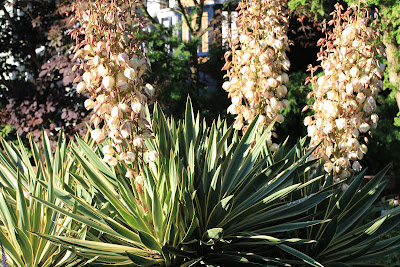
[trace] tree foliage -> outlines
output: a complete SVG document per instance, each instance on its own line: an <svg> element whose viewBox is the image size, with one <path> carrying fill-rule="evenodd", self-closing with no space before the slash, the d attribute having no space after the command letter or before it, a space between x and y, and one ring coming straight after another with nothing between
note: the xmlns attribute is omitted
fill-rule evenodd
<svg viewBox="0 0 400 267"><path fill-rule="evenodd" d="M73 76L71 70L73 65L70 59L70 54L68 50L70 39L64 35L68 27L67 19L70 12L70 1L42 0L17 0L15 1L3 1L0 5L0 39L0 82L2 114L1 121L2 125L12 125L18 135L24 135L29 132L33 132L36 141L39 137L41 128L46 128L57 134L58 129L65 128L67 135L72 135L79 129L78 125L87 114L82 106L76 103L81 102L72 87Z"/></svg>

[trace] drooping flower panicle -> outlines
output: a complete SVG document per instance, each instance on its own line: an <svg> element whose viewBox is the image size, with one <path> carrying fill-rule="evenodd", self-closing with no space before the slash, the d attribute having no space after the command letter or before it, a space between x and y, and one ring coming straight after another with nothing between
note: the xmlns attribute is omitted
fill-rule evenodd
<svg viewBox="0 0 400 267"><path fill-rule="evenodd" d="M286 1L282 0L263 0L259 1L244 1L239 3L239 16L237 20L238 34L237 38L229 41L232 51L228 51L225 55L226 63L223 69L227 71L228 81L223 84L223 88L231 99L232 103L227 112L236 115L234 128L238 130L244 129L252 122L256 115L261 114L260 125L267 127L275 118L280 124L285 119L280 112L284 108L288 107L289 103L285 98L289 79L287 72L291 66L286 53L289 49L289 41L287 36L288 26L287 10L285 9ZM277 148L276 144L272 145L271 137L268 141L271 148Z"/></svg>
<svg viewBox="0 0 400 267"><path fill-rule="evenodd" d="M75 5L76 15L72 21L73 24L80 24L79 28L71 30L70 35L77 40L74 49L74 58L78 63L75 68L82 70L83 74L74 80L78 83L76 88L78 92L87 91L91 97L83 103L88 110L93 109L94 113L90 120L98 129L92 131L91 137L100 143L107 138L111 144L103 149L104 159L109 165L114 166L119 162L130 164L134 163L138 157L146 152L144 140L152 137L151 125L146 119L144 106L154 98L152 86L144 83L143 77L150 69L150 65L147 59L141 41L135 37L141 30L143 26L140 19L135 12L134 1L128 0L110 1L101 0L85 2L79 0ZM128 172L131 174L138 174L138 170Z"/></svg>
<svg viewBox="0 0 400 267"><path fill-rule="evenodd" d="M310 77L314 89L312 93L315 101L311 108L315 111L314 115L305 118L304 123L307 127L308 134L311 138L311 147L316 146L321 142L320 146L314 151L315 155L322 158L326 172L333 171L336 179L345 179L362 168L359 162L367 151L367 144L368 140L366 134L377 127L379 117L375 112L378 93L383 88L382 78L384 71L384 66L378 59L382 46L377 40L379 35L375 23L371 23L369 14L367 9L357 4L352 4L346 12L342 13L342 7L337 3L330 25L334 25L334 29L329 33L326 39L320 40L321 51L318 55L323 72L322 76ZM360 138L364 136L364 142ZM311 68L314 72L316 68Z"/></svg>

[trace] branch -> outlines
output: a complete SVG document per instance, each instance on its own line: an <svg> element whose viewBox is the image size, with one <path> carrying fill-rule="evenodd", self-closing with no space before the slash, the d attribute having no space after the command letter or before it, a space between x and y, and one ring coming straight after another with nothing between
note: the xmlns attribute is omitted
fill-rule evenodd
<svg viewBox="0 0 400 267"><path fill-rule="evenodd" d="M164 28L164 26L157 21L154 17L150 15L147 9L143 3L144 2L140 2L140 8L143 13L144 17L148 19L153 26L160 30Z"/></svg>
<svg viewBox="0 0 400 267"><path fill-rule="evenodd" d="M186 23L189 28L189 30L192 34L194 32L193 28L191 24L191 21L189 21L189 17L188 16L185 12L185 9L182 4L181 0L177 0L177 1L180 11L177 12L179 13L183 16Z"/></svg>
<svg viewBox="0 0 400 267"><path fill-rule="evenodd" d="M197 35L201 29L202 18L204 7L204 1L200 1L200 3L196 3L198 2L194 0L196 5L196 7L195 7L197 15L196 20L196 25L195 23L196 28L194 33Z"/></svg>

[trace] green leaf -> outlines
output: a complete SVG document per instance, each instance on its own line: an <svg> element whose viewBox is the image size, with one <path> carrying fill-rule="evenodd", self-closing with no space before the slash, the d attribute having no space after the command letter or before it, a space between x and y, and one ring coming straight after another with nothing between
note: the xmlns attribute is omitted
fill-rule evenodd
<svg viewBox="0 0 400 267"><path fill-rule="evenodd" d="M44 156L45 156L46 164L48 170L48 174L52 175L53 174L53 170L52 168L54 160L52 156L51 145L48 137L45 131L43 129L42 133L42 137Z"/></svg>
<svg viewBox="0 0 400 267"><path fill-rule="evenodd" d="M206 231L206 238L216 240L218 240L222 238L223 230L223 228L213 228Z"/></svg>
<svg viewBox="0 0 400 267"><path fill-rule="evenodd" d="M214 208L210 214L207 221L206 228L213 227L213 228L219 225L223 220L230 212L232 204L233 196L234 195L230 195L221 200Z"/></svg>
<svg viewBox="0 0 400 267"><path fill-rule="evenodd" d="M69 212L49 202L43 200L39 198L32 196L35 200L59 212L76 220L98 230L112 235L116 235L117 233L113 230L108 225L104 224L99 221L94 221L89 219L84 216Z"/></svg>
<svg viewBox="0 0 400 267"><path fill-rule="evenodd" d="M145 246L151 250L154 250L159 252L162 253L162 249L161 245L157 242L155 238L149 234L141 231L138 231L139 237L141 241Z"/></svg>
<svg viewBox="0 0 400 267"><path fill-rule="evenodd" d="M273 233L286 232L300 229L316 225L326 223L324 222L329 222L329 220L314 220L312 221L302 222L282 223L281 223L277 225L263 228L262 231L260 228L260 233L261 231L266 234Z"/></svg>
<svg viewBox="0 0 400 267"><path fill-rule="evenodd" d="M21 256L23 256L19 248L15 247L14 245L18 244L17 243L12 241L13 240L9 240L6 235L0 227L0 241L8 255L10 256L10 258L20 266L24 266Z"/></svg>
<svg viewBox="0 0 400 267"><path fill-rule="evenodd" d="M161 241L164 233L162 233L163 225L163 214L159 198L158 197L157 190L154 186L153 192L152 205L152 211L153 221L154 227L158 237L159 241Z"/></svg>
<svg viewBox="0 0 400 267"><path fill-rule="evenodd" d="M187 262L181 265L181 267L189 267L194 266L204 258L202 257L198 257L200 258L197 258L193 260Z"/></svg>
<svg viewBox="0 0 400 267"><path fill-rule="evenodd" d="M318 242L317 244L317 248L320 250L318 251L322 251L326 248L327 248L334 238L337 230L337 216L336 216L325 226L319 226L324 230L320 233L320 237L317 237Z"/></svg>
<svg viewBox="0 0 400 267"><path fill-rule="evenodd" d="M257 130L258 115L249 126L237 147L233 153L232 158L225 160L229 160L229 164L227 169L222 180L222 193L224 194L228 192L236 186L237 179L236 181L235 176L236 178L240 167L241 167L244 160L245 160L245 156L247 151L250 147L254 136Z"/></svg>
<svg viewBox="0 0 400 267"><path fill-rule="evenodd" d="M158 263L162 262L163 261L159 259L159 260L151 258L139 256L132 253L128 253L127 251L127 255L132 261L132 262L138 266L153 266Z"/></svg>
<svg viewBox="0 0 400 267"><path fill-rule="evenodd" d="M18 180L17 193L17 199L16 197L17 203L17 212L19 217L18 218L18 225L23 231L27 231L30 230L30 222L27 209L26 200L23 193L23 189L21 181L21 176L19 171L18 170L17 182Z"/></svg>
<svg viewBox="0 0 400 267"><path fill-rule="evenodd" d="M26 233L18 228L14 228L16 229L16 236L18 243L19 246L21 250L21 256L22 254L26 265L29 266L34 266L32 265L34 257L34 256L31 244L28 237Z"/></svg>
<svg viewBox="0 0 400 267"><path fill-rule="evenodd" d="M278 244L277 246L283 250L302 260L312 266L319 267L323 267L323 265L318 262L305 254L299 251L284 244Z"/></svg>
<svg viewBox="0 0 400 267"><path fill-rule="evenodd" d="M59 236L43 235L45 234L35 233L37 235L43 238L50 240L54 242L60 243L78 248L84 249L88 249L99 252L114 253L122 255L126 255L126 253L132 253L138 255L142 255L144 256L149 254L149 252L138 248L121 245L102 242L98 242L94 241L84 240Z"/></svg>

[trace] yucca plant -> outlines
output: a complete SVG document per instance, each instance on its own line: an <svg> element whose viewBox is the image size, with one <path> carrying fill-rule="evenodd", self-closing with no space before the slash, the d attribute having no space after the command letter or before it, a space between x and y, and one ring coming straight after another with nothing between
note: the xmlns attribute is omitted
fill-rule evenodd
<svg viewBox="0 0 400 267"><path fill-rule="evenodd" d="M41 238L37 234L47 234L55 236L74 236L79 238L84 236L85 229L67 217L59 214L53 210L45 207L31 197L41 198L56 206L61 205L60 201L55 198L54 187L58 186L62 188L71 182L69 173L74 168L72 156L68 151L65 138L61 134L55 153L52 153L48 136L43 132L43 140L41 148L30 139L30 152L34 155L29 159L28 152L19 138L19 149L14 144L1 140L3 149L0 153L0 241L6 253L6 259L3 254L3 262L7 261L12 266L67 266L77 266L84 264L82 260L77 259L75 254L65 248ZM46 184L46 191L41 187Z"/></svg>
<svg viewBox="0 0 400 267"><path fill-rule="evenodd" d="M315 220L329 220L328 223L314 226L307 229L306 233L297 233L300 234L306 234L307 238L317 240L317 243L307 245L302 247L302 251L326 266L368 266L369 260L373 259L396 252L400 249L400 236L396 236L389 238L384 238L390 230L397 226L400 222L400 208L393 209L388 213L375 219L370 221L373 204L383 191L386 181L381 181L389 168L389 165L367 182L365 180L366 169L358 175L346 181L349 185L345 184L336 186L340 188L337 192L316 206L314 210L309 212L310 219ZM315 187L308 186L303 189L302 195L309 195L319 191L318 187L328 187L333 185L334 177L332 173L323 184L316 184ZM323 172L322 167L318 169L314 169L314 174Z"/></svg>
<svg viewBox="0 0 400 267"><path fill-rule="evenodd" d="M66 237L47 235L40 235L46 239L56 242L72 249L83 258L90 259L95 257L96 261L90 264L97 266L141 266L148 265L175 266L183 261L182 257L177 257L169 252L165 247L177 247L180 242L188 241L194 229L196 219L191 196L193 190L189 189L191 183L175 164L179 163L172 157L168 163L172 168L166 169L161 159L150 162L144 161L144 172L140 179L130 179L125 176L126 170L123 164L118 164L113 168L102 160L103 156L102 147L109 144L97 144L91 139L83 139L77 138L77 145L73 146L73 150L81 170L72 174L86 193L80 196L61 188L55 188L55 194L70 209L64 209L37 197L38 201L59 212L77 221L86 225L90 228L86 236L86 240L82 240Z"/></svg>
<svg viewBox="0 0 400 267"><path fill-rule="evenodd" d="M47 201L37 198L39 202L89 227L85 240L59 236L45 235L40 236L70 248L83 258L97 258L91 265L98 266L116 265L121 266L153 265L168 266L189 266L202 263L210 265L231 262L238 264L282 264L288 252L309 264L319 265L316 261L299 251L294 246L316 241L302 238L286 238L283 233L325 222L324 220L309 220L305 213L332 194L328 188L303 200L296 198L293 194L302 188L319 180L321 176L305 183L295 182L297 176L310 168L316 162L307 160L309 154L298 157L298 147L285 153L284 146L273 155L269 152L266 140L268 133L257 133L256 121L250 125L244 136L240 137L220 119L209 128L198 116L195 120L190 101L188 101L185 121L176 122L172 119L167 121L159 108L155 107L152 125L156 139L146 141L149 150L157 150L160 156L154 161L143 158L144 171L141 180L125 178L122 163L113 168L102 161L101 147L108 144L98 144L90 140L77 139L77 144L73 150L81 170L72 175L87 194L77 195L65 189L55 187L54 192L70 209L64 209Z"/></svg>
<svg viewBox="0 0 400 267"><path fill-rule="evenodd" d="M295 235L305 236L307 239L316 240L317 242L304 245L299 250L311 257L325 266L367 266L369 260L398 251L400 244L400 235L385 239L389 232L400 223L400 208L394 209L382 216L373 220L369 219L374 216L372 208L375 202L382 192L386 183L382 179L390 167L389 165L370 180L365 179L366 169L356 176L335 184L333 173L320 180L306 186L294 194L296 198L305 199L321 191L330 188L336 188L335 192L308 212L309 220L321 220L327 222L296 231ZM317 166L299 175L296 182L304 183L324 174L323 166L320 162ZM299 157L306 154L306 148L298 148ZM292 264L301 265L301 261L293 261Z"/></svg>
<svg viewBox="0 0 400 267"><path fill-rule="evenodd" d="M188 102L184 121L176 123L172 119L167 124L159 112L154 114L153 126L157 137L162 137L159 141L160 158L168 157L168 152L172 150L192 180L195 191L194 197L197 225L190 242L183 242L176 252L201 263L208 265L240 264L261 265L269 264L278 265L285 263L284 257L289 253L310 264L319 265L316 261L294 248L293 246L316 241L299 238L285 238L283 233L325 222L321 220L310 220L303 214L332 194L328 189L317 193L307 199L296 198L294 194L306 186L320 180L322 175L302 184L296 177L312 167L316 161L307 161L309 154L298 157L297 147L285 152L285 143L280 150L272 155L266 141L273 125L263 132L258 132L256 120L250 125L243 137L239 137L232 127L228 128L226 122L219 120L208 127L205 122L201 122L199 116L195 117L189 100Z"/></svg>

